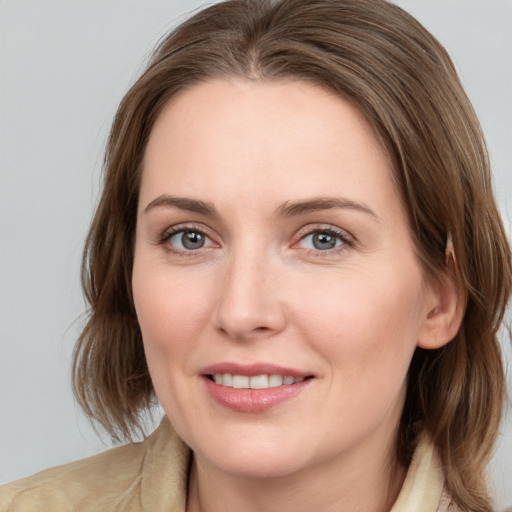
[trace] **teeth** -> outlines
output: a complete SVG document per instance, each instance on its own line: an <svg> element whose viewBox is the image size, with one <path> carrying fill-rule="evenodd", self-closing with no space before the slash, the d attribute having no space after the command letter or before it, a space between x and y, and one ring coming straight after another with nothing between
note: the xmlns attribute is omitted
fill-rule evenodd
<svg viewBox="0 0 512 512"><path fill-rule="evenodd" d="M271 375L269 378L269 387L277 387L283 385L283 377L279 375Z"/></svg>
<svg viewBox="0 0 512 512"><path fill-rule="evenodd" d="M249 387L252 389L265 389L269 387L269 379L267 375L261 375L257 376L254 376L250 377L249 382Z"/></svg>
<svg viewBox="0 0 512 512"><path fill-rule="evenodd" d="M215 374L213 376L215 383L221 385L238 389L264 389L286 385L296 384L304 381L304 377L299 377L295 378L291 376L273 375L265 375L249 376L226 374Z"/></svg>
<svg viewBox="0 0 512 512"><path fill-rule="evenodd" d="M232 382L232 387L236 389L244 389L249 388L249 376L233 375Z"/></svg>

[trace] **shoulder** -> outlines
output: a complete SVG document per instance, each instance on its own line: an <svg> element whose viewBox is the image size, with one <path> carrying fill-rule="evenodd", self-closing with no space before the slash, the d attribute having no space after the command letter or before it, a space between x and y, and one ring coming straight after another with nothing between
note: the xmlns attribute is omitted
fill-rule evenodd
<svg viewBox="0 0 512 512"><path fill-rule="evenodd" d="M0 487L0 512L36 512L105 511L110 510L135 512L145 510L142 504L145 478L153 477L170 472L178 473L178 479L183 477L183 467L186 462L185 450L172 429L168 421L164 420L158 429L143 442L125 445L85 459L48 469L27 478L15 481ZM159 468L164 453L171 461L170 468Z"/></svg>
<svg viewBox="0 0 512 512"><path fill-rule="evenodd" d="M80 509L83 500L87 500L93 491L102 495L113 493L118 494L122 490L126 493L137 492L138 483L143 455L145 450L144 443L139 443L119 447L89 458L45 470L30 477L15 481L0 488L0 511L19 511L27 512L33 510L42 510L55 511Z"/></svg>

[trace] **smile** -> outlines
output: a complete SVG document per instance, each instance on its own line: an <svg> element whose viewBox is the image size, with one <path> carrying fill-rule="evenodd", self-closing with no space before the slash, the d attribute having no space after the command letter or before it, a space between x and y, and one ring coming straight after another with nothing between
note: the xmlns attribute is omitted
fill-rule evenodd
<svg viewBox="0 0 512 512"><path fill-rule="evenodd" d="M261 413L269 410L300 395L316 380L313 375L309 375L290 369L279 368L273 365L253 365L244 367L227 363L211 367L202 375L207 393L216 403L224 407L240 413Z"/></svg>
<svg viewBox="0 0 512 512"><path fill-rule="evenodd" d="M209 375L210 380L212 380L217 384L236 389L264 389L273 388L285 385L297 384L304 381L305 377L300 377L286 376L275 374L266 375L266 374L250 376L244 375L235 375L228 373L217 373L213 375Z"/></svg>

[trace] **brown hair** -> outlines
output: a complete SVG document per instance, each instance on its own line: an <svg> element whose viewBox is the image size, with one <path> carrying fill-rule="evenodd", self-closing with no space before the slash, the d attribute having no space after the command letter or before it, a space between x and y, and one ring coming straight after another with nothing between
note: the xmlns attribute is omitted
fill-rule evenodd
<svg viewBox="0 0 512 512"><path fill-rule="evenodd" d="M143 155L154 121L172 95L188 86L215 77L239 77L258 80L297 79L320 85L355 103L379 134L393 161L395 178L410 218L412 235L426 275L436 279L447 278L446 247L450 234L453 241L459 284L464 290L466 311L457 337L438 351L417 349L409 370L407 397L400 427L398 455L405 464L410 457L418 424L430 433L442 456L448 490L461 508L478 512L491 511L484 476L498 430L506 388L497 334L511 291L512 274L509 247L493 195L486 148L477 118L464 92L450 58L437 40L406 12L382 0L230 0L202 10L169 34L158 46L145 72L126 94L115 117L106 153L103 191L85 246L82 273L83 288L90 307L88 321L76 345L73 376L75 393L80 405L116 439L127 438L141 426L141 413L151 405L153 390L133 303L131 281L136 213Z"/></svg>

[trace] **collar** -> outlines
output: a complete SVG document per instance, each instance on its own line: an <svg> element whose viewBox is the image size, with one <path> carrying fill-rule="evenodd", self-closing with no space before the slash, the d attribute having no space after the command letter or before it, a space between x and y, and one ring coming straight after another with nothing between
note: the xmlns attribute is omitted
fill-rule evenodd
<svg viewBox="0 0 512 512"><path fill-rule="evenodd" d="M392 508L390 512L430 512L438 510L438 507L443 490L444 484L444 475L440 459L429 436L424 433L419 436L417 445L403 485L397 500Z"/></svg>
<svg viewBox="0 0 512 512"><path fill-rule="evenodd" d="M145 442L147 448L143 463L141 490L141 500L144 510L150 510L154 512L186 512L187 484L188 475L191 459L191 452L175 432L168 419L164 417L159 427L148 438ZM444 478L441 462L432 442L426 434L421 434L401 491L396 502L390 512L431 512L437 509L443 492Z"/></svg>

